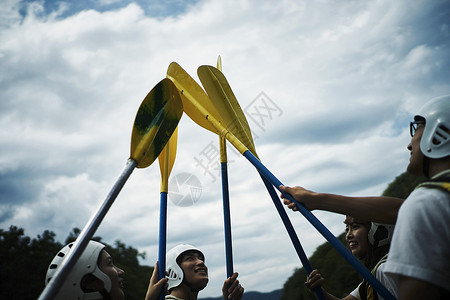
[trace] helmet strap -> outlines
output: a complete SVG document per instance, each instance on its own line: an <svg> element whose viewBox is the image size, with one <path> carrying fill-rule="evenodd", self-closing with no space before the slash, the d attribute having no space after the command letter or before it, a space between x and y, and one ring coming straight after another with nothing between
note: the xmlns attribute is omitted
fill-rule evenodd
<svg viewBox="0 0 450 300"><path fill-rule="evenodd" d="M424 159L423 157L423 173L425 177L429 178L429 162L430 162L428 157L424 155L423 154Z"/></svg>
<svg viewBox="0 0 450 300"><path fill-rule="evenodd" d="M111 300L111 297L108 292L107 292L105 288L103 288L103 289L98 292L102 295L102 296L104 300Z"/></svg>

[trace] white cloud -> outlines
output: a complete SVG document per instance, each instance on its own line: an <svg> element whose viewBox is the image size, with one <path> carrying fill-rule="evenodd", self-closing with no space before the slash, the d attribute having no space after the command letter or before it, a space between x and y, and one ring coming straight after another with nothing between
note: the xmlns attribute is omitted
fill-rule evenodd
<svg viewBox="0 0 450 300"><path fill-rule="evenodd" d="M72 7L64 7L46 16L41 2L32 3L25 18L21 20L18 1L8 1L1 9L0 39L0 184L2 190L0 224L5 228L12 224L25 228L27 235L37 235L48 229L57 232L57 238L62 241L74 226L82 227L107 194L123 168L128 157L132 124L140 102L155 84L164 77L169 63L176 60L195 79L197 67L203 64L215 65L218 54L222 56L224 73L247 116L255 137L256 150L265 165L286 185L300 185L321 191L345 193L353 195L380 194L390 181L404 170L407 162L408 122L410 116L428 98L450 92L448 81L448 20L437 17L427 24L428 17L444 7L441 1L374 1L370 2L302 1L280 1L263 4L259 1L202 1L187 6L184 12L177 11L166 17L148 17L146 8L133 3L119 9L102 12L87 8L67 17L60 16ZM229 178L234 244L234 263L246 290L267 291L281 287L293 270L301 265L268 194L252 165L229 149ZM205 172L196 161L211 142L218 146L218 138L198 126L184 114L180 123L177 158L171 176L187 171L194 174L202 183L202 198L192 207L178 207L169 201L168 228L168 248L181 241L193 243L205 251L212 279L203 296L219 296L225 272L220 176L218 171ZM159 169L156 162L145 170L135 170L96 233L110 243L118 239L147 253L146 264L153 264L157 258L159 207ZM324 240L300 214L288 212L308 256ZM278 107L277 113L261 127L248 113L256 105L261 91ZM343 231L342 216L324 212L313 212L336 235Z"/></svg>

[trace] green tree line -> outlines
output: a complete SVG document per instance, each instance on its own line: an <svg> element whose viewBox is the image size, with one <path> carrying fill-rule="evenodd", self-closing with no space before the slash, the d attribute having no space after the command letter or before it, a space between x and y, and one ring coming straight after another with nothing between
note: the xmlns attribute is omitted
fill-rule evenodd
<svg viewBox="0 0 450 300"><path fill-rule="evenodd" d="M55 233L47 230L33 239L25 235L24 229L14 226L10 226L9 230L0 229L0 299L18 299L22 300L37 299L45 286L44 282L47 269L52 259L63 246L75 240L81 231L76 227L71 231L63 244L55 240ZM329 292L337 296L344 296L354 289L361 280L359 275L339 254L329 243L324 243L318 247L309 259L313 267L319 269L325 280L323 287ZM145 253L139 253L138 250L118 240L112 245L103 242L101 237L94 237L93 239L103 243L114 259L117 266L126 271L126 275L124 279L124 289L127 299L144 299L150 277L153 271L152 267L140 265L139 258L145 258ZM283 287L283 295L281 299L315 299L314 295L304 286L306 275L304 269L300 268L294 271ZM388 186L382 195L405 198L423 178L416 178L406 172L399 176ZM338 238L345 244L345 235L343 232Z"/></svg>
<svg viewBox="0 0 450 300"><path fill-rule="evenodd" d="M0 229L0 299L21 299L19 300L37 299L45 286L45 274L50 263L53 258L63 246L75 240L81 231L75 227L68 236L63 244L55 240L55 233L47 230L42 234L32 239L24 234L24 229L14 226L10 226L9 230ZM153 271L153 267L139 265L139 257L145 258L145 253L139 253L138 250L117 240L114 245L110 245L102 241L102 237L95 237L92 239L104 243L107 250L112 256L116 265L127 272L124 278L124 289L127 299L144 299L147 289L150 277Z"/></svg>

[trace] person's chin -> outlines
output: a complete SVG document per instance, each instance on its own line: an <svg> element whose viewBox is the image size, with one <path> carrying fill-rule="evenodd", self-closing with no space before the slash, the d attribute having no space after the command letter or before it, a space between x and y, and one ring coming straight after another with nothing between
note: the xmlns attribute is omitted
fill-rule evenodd
<svg viewBox="0 0 450 300"><path fill-rule="evenodd" d="M207 285L209 281L209 280L207 277L202 280L201 281L199 284L200 290L204 289Z"/></svg>

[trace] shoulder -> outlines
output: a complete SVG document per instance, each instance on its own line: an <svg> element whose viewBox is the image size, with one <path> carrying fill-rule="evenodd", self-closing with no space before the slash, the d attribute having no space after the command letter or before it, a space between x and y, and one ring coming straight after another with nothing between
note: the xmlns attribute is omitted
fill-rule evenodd
<svg viewBox="0 0 450 300"><path fill-rule="evenodd" d="M450 193L438 188L432 187L420 187L411 193L409 197L405 200L400 209L399 213L399 217L403 214L407 214L409 218L413 215L421 214L438 213L441 209L443 213L447 213L450 209Z"/></svg>

